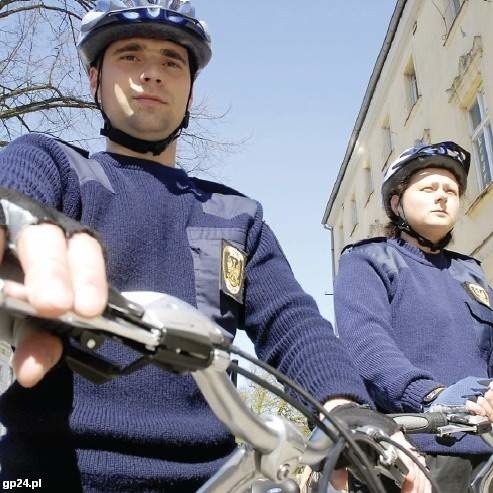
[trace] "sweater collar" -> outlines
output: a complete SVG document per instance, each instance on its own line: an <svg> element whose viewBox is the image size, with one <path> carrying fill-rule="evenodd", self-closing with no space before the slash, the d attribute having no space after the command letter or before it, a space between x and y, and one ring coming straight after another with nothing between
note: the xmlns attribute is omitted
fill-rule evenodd
<svg viewBox="0 0 493 493"><path fill-rule="evenodd" d="M397 247L397 249L408 256L413 258L424 264L431 265L440 268L445 268L451 263L446 250L443 250L438 253L434 254L424 252L424 251L400 238L392 238L387 241Z"/></svg>
<svg viewBox="0 0 493 493"><path fill-rule="evenodd" d="M98 152L93 157L99 156L113 166L121 168L146 171L160 178L177 179L184 179L189 178L187 174L182 168L163 165L151 160L137 158L120 154L105 152Z"/></svg>

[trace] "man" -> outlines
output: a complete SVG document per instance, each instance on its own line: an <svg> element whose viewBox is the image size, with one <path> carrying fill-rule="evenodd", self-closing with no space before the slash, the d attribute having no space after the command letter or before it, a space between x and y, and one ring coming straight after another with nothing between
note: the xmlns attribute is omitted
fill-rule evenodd
<svg viewBox="0 0 493 493"><path fill-rule="evenodd" d="M27 135L11 143L0 156L0 184L19 191L38 202L65 214L87 226L66 234L54 221L25 227L15 236L9 228L9 236L25 273L24 286L10 284L10 294L28 300L42 316L53 317L70 310L87 317L100 314L106 304L107 278L118 290L167 292L196 306L231 333L243 327L254 342L259 356L296 380L322 402L332 397L331 406L348 399L364 403L368 397L354 369L313 302L298 286L270 228L263 222L261 205L220 184L190 178L183 170L176 168L176 139L187 124L194 77L211 59L210 40L204 25L196 20L189 2L165 1L154 3L111 0L96 2L95 8L83 18L78 50L89 74L91 89L104 117L107 151L94 155L85 168L73 164L68 148L43 135ZM190 376L172 375L151 366L98 387L70 372L60 360L63 345L55 336L39 331L17 336L13 365L18 380L0 400L0 420L9 431L0 445L0 459L5 480L22 477L41 478L49 491L61 484L65 491L194 491L213 473L236 446L233 438L209 410ZM100 353L122 364L135 358L131 350L106 342ZM234 257L236 268L228 272L228 257ZM411 486L413 491L426 491L424 486Z"/></svg>

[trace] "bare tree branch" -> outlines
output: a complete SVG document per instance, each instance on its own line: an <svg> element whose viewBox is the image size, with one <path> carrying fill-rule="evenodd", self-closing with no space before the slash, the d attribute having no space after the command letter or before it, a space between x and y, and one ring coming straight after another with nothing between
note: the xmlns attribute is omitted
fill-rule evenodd
<svg viewBox="0 0 493 493"><path fill-rule="evenodd" d="M22 105L9 110L0 111L0 118L5 120L22 115L39 111L61 108L87 108L94 109L96 104L85 101L77 100L71 100L67 98L52 98L50 99L44 99L43 101Z"/></svg>
<svg viewBox="0 0 493 493"><path fill-rule="evenodd" d="M24 133L36 131L78 142L92 142L90 136L98 133L95 126L100 124L100 118L96 118L96 106L88 90L87 75L78 58L75 46L78 32L73 23L74 19L79 20L94 5L92 0L17 0L0 0L1 37L0 56L0 148ZM224 119L229 110L217 115L209 111L206 104L202 102L193 108L190 127L180 138L179 164L191 171L204 170L215 165L222 154L238 151L246 140L233 142L218 138L213 127Z"/></svg>
<svg viewBox="0 0 493 493"><path fill-rule="evenodd" d="M26 11L38 9L51 10L64 13L68 15L76 18L81 19L82 17L74 13L62 8L46 5L42 3L33 5L30 6L20 7L16 9L10 10L6 12L0 12L0 19Z"/></svg>

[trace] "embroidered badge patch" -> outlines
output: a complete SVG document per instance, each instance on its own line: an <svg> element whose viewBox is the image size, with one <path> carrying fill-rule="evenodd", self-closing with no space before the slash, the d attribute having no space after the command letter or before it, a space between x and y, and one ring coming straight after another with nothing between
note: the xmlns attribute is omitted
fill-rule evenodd
<svg viewBox="0 0 493 493"><path fill-rule="evenodd" d="M243 304L243 293L244 287L245 269L247 254L231 243L225 240L222 240L221 269L221 290L227 295L233 298L238 302Z"/></svg>
<svg viewBox="0 0 493 493"><path fill-rule="evenodd" d="M479 302L488 307L490 307L490 301L489 296L486 290L480 285L469 282L464 282L463 285L470 295Z"/></svg>

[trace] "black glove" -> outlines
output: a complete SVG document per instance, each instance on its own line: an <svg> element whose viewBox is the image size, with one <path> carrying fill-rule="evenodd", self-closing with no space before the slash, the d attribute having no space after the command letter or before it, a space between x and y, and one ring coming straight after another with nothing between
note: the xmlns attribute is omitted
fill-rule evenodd
<svg viewBox="0 0 493 493"><path fill-rule="evenodd" d="M330 414L345 423L350 429L354 429L358 427L369 426L382 431L387 435L390 436L399 431L399 426L393 419L385 415L372 410L366 407L351 403L336 407Z"/></svg>
<svg viewBox="0 0 493 493"><path fill-rule="evenodd" d="M26 226L46 223L50 223L59 227L64 231L67 238L69 238L75 234L81 232L87 233L97 239L97 235L88 228L58 211L33 200L25 195L15 190L0 187L0 225L6 228L8 235L8 245L14 252L19 234Z"/></svg>
<svg viewBox="0 0 493 493"><path fill-rule="evenodd" d="M381 474L394 482L397 486L401 487L409 470L404 463L397 455L391 464L382 464L380 458L383 448L375 439L380 435L392 436L400 430L399 425L390 417L354 403L350 403L337 407L328 414L349 430L361 429L362 433L351 434L353 439L373 466L376 473ZM347 467L352 475L359 480L365 482L365 478L361 475L362 469L353 467L360 460L351 448L347 448L338 459L335 469ZM317 427L310 440L320 442L319 434L323 431ZM328 478L325 470L322 474L324 488ZM325 419L324 423L335 432L329 420ZM320 470L320 467L313 470Z"/></svg>

